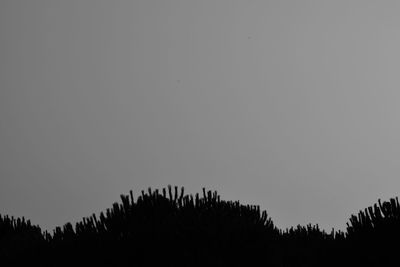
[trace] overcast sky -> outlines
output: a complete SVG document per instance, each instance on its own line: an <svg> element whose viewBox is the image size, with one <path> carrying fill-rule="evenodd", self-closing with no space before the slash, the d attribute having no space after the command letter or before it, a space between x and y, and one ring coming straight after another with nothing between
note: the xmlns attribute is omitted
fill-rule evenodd
<svg viewBox="0 0 400 267"><path fill-rule="evenodd" d="M344 229L350 215L376 202L379 197L385 200L400 194L400 172L400 1L295 1L137 0L133 1L73 0L1 0L0 9L0 214L24 216L47 229L105 210L132 188L137 197L141 189L165 187L169 184L185 186L187 193L201 192L202 187L218 191L225 200L239 200L245 204L259 204L272 218L276 225L282 228L298 224L317 223L324 229Z"/></svg>

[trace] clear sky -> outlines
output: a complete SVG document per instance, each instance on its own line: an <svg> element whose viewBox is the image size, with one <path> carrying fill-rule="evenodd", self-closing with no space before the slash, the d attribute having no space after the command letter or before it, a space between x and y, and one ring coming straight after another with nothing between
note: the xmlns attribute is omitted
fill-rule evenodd
<svg viewBox="0 0 400 267"><path fill-rule="evenodd" d="M0 9L0 213L26 217L46 229L102 211L132 189L137 197L141 189L165 187L169 184L185 186L187 193L201 192L202 187L219 191L223 199L259 205L268 212L278 227L318 222L323 229L344 229L350 215L376 202L378 198L386 199L399 195L400 183L400 49L400 1L307 1L294 1L138 0L133 1L77 0L1 0Z"/></svg>

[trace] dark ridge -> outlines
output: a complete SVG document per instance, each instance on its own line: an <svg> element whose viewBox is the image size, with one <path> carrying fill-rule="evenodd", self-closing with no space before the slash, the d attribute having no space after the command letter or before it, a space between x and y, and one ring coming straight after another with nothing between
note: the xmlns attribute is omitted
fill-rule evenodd
<svg viewBox="0 0 400 267"><path fill-rule="evenodd" d="M203 189L202 195L186 195L183 188L169 186L161 191L149 189L135 199L132 192L128 195L121 195L121 203L115 203L98 216L94 214L73 225L69 223L55 229L52 233L44 232L28 220L0 215L0 266L176 266L362 266L393 266L397 258L395 242L400 238L400 206L397 198L382 203L380 199L377 204L351 216L346 232L332 230L329 234L319 229L318 225L299 226L283 230L274 226L266 211L261 211L258 205L243 205L236 201L222 201L217 193Z"/></svg>

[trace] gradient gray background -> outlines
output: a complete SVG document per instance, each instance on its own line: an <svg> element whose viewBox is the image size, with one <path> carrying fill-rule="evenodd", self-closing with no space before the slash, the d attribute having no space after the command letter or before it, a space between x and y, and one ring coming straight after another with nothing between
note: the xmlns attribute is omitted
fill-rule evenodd
<svg viewBox="0 0 400 267"><path fill-rule="evenodd" d="M350 215L382 199L399 195L400 153L400 74L400 3L396 1L188 1L150 1L73 1L39 0L33 1L1 0L0 8L0 213L27 217L46 230L103 210L133 189L136 197L142 189L163 187L169 184L185 186L188 193L201 192L201 187L218 190L223 199L261 205L279 227L316 222L329 231L331 227L343 229Z"/></svg>

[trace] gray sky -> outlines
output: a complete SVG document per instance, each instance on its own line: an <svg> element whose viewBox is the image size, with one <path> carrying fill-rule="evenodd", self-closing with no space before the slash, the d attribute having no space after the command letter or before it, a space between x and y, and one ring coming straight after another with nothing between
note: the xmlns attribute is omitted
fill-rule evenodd
<svg viewBox="0 0 400 267"><path fill-rule="evenodd" d="M218 191L223 199L261 205L279 227L316 222L329 231L331 227L343 229L351 214L376 202L378 198L386 199L398 195L400 160L400 74L400 1L287 1L143 0L127 1L39 0L33 1L1 0L0 8L0 213L27 217L46 229L96 213L109 207L132 188L137 196L142 189L163 187L169 184L185 186L189 193L201 192L203 186Z"/></svg>

